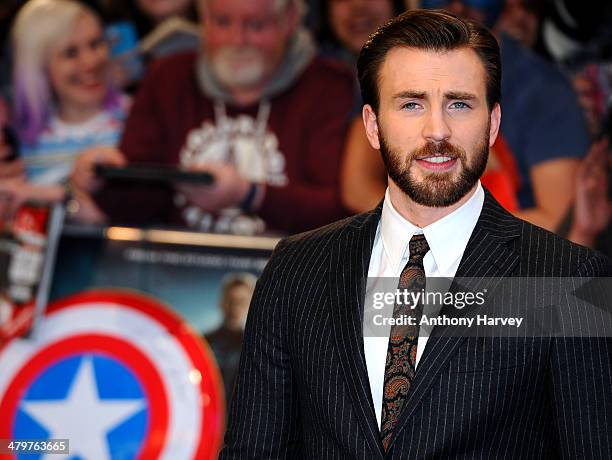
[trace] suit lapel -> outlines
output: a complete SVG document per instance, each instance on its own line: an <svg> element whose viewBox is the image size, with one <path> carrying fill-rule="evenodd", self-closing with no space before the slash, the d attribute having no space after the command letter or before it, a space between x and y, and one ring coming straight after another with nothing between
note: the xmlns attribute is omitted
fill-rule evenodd
<svg viewBox="0 0 612 460"><path fill-rule="evenodd" d="M510 274L518 262L520 256L509 248L508 242L520 236L520 221L505 211L485 189L486 194L482 212L466 247L455 278L466 278L468 285L461 289L455 282L449 290L454 291L465 288L480 290L486 285L489 293L496 287L490 284L490 279L501 278ZM436 382L439 374L458 350L465 337L449 336L450 328L436 327L428 341L420 361L406 401L391 441L391 446L399 434L409 424L412 415L432 384ZM441 312L449 315L456 315L458 310L451 306Z"/></svg>
<svg viewBox="0 0 612 460"><path fill-rule="evenodd" d="M330 284L333 315L333 323L335 341L340 357L340 362L359 422L372 452L378 452L378 458L383 458L384 453L372 401L364 351L362 318L364 307L365 290L371 253L382 208L382 202L375 210L352 221L338 238L333 247L331 257Z"/></svg>

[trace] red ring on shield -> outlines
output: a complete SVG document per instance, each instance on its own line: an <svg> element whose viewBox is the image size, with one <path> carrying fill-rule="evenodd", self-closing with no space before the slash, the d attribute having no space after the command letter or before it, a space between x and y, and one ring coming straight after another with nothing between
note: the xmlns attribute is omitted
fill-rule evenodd
<svg viewBox="0 0 612 460"><path fill-rule="evenodd" d="M5 396L0 406L0 414L11 414L0 421L0 438L12 439L14 415L17 410L17 404L22 398L26 390L38 376L54 364L63 359L82 354L91 354L103 355L116 360L123 364L138 377L138 381L142 384L146 400L149 407L149 417L145 443L142 447L137 458L142 460L147 459L157 458L163 447L166 436L168 424L168 403L161 377L146 355L125 340L105 335L86 334L71 337L57 342L45 348L33 356L19 372L6 391Z"/></svg>

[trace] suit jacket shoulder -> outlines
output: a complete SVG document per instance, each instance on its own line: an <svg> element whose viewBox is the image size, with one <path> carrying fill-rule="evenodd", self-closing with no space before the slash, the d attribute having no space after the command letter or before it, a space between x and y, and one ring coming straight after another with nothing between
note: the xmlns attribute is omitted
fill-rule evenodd
<svg viewBox="0 0 612 460"><path fill-rule="evenodd" d="M374 232L380 216L380 206L371 211L346 218L316 229L286 237L277 244L271 260L275 266L287 262L297 265L319 263L328 258L330 248L339 241L356 235L363 228L366 223L374 224Z"/></svg>
<svg viewBox="0 0 612 460"><path fill-rule="evenodd" d="M519 252L521 262L517 276L562 277L577 277L612 276L612 261L604 255L592 249L574 243L556 234L510 215L510 219L514 219L520 224L520 238L512 244L514 250Z"/></svg>

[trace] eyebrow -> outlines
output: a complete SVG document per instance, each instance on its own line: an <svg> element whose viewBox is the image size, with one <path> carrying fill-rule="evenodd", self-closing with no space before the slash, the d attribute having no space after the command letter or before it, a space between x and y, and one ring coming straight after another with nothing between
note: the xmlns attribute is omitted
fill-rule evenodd
<svg viewBox="0 0 612 460"><path fill-rule="evenodd" d="M448 100L473 100L478 99L476 95L471 93L459 91L451 91L444 94L444 98ZM421 91L413 91L409 90L397 93L392 97L395 99L416 99L421 100L426 99L426 93Z"/></svg>
<svg viewBox="0 0 612 460"><path fill-rule="evenodd" d="M476 95L471 93L458 91L450 91L452 92L445 93L445 99L460 100L473 100L477 99Z"/></svg>
<svg viewBox="0 0 612 460"><path fill-rule="evenodd" d="M410 90L406 91L402 91L398 93L397 93L392 97L395 99L425 99L426 94L425 92L413 91Z"/></svg>

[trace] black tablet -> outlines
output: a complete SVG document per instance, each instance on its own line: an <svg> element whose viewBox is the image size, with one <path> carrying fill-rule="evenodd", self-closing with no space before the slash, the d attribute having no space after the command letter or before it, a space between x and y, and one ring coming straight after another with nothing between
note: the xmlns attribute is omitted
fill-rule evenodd
<svg viewBox="0 0 612 460"><path fill-rule="evenodd" d="M98 176L111 181L147 182L171 184L183 182L201 185L212 185L214 182L214 176L208 172L196 171L189 171L168 166L148 165L135 165L124 167L118 167L99 164L95 166L95 171Z"/></svg>

